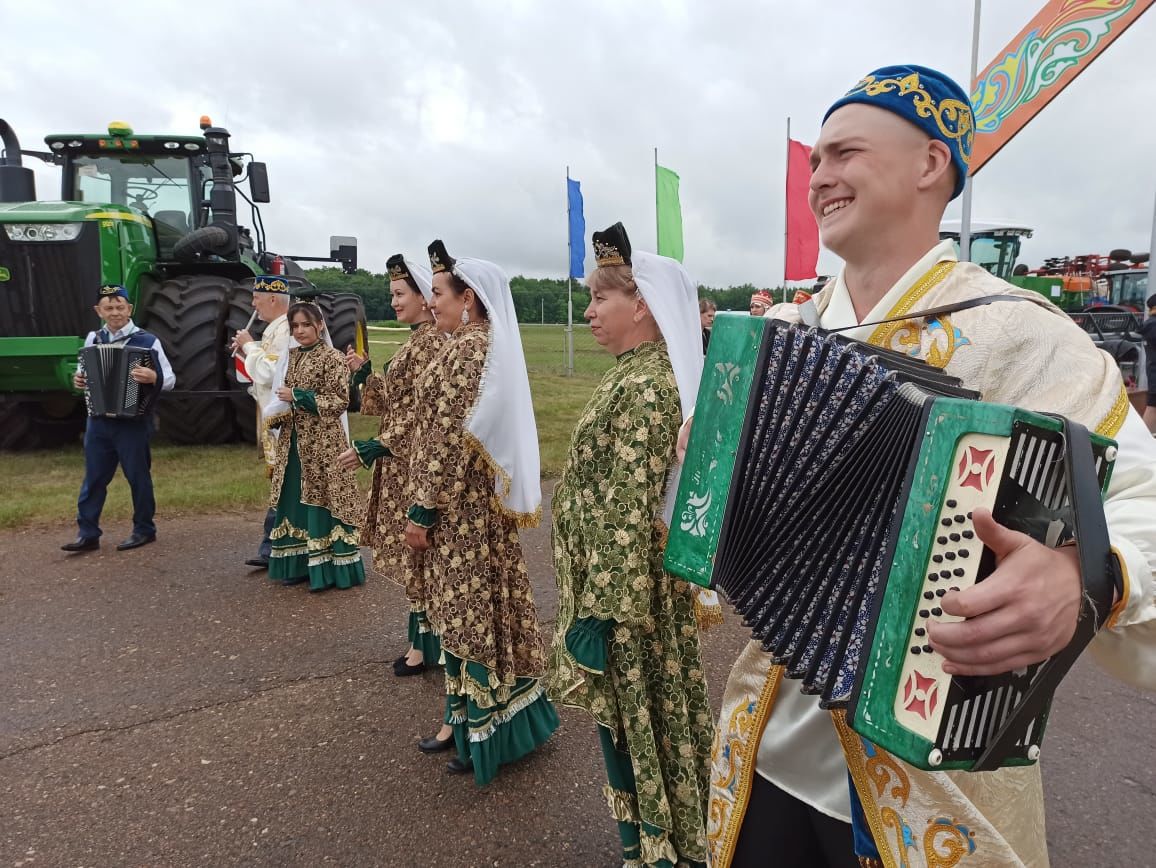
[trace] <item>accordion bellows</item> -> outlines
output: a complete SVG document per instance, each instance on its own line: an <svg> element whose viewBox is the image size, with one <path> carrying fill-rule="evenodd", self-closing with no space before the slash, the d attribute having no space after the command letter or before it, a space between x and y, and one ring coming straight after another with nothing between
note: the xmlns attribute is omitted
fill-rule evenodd
<svg viewBox="0 0 1156 868"><path fill-rule="evenodd" d="M153 350L116 344L94 344L79 350L80 366L86 377L86 399L89 415L110 418L136 418L148 412L159 391L155 386L147 386L136 382L131 375L136 367L155 367Z"/></svg>
<svg viewBox="0 0 1156 868"><path fill-rule="evenodd" d="M980 401L956 380L922 361L811 328L742 315L721 315L715 320L665 557L666 569L683 578L717 588L741 614L753 637L826 708L844 708L854 730L917 767L976 769L1035 761L1050 705L1033 688L1048 662L996 677L950 677L927 637L928 622L951 619L938 605L950 590L965 589L994 571L994 557L974 535L972 510L990 508L997 521L1053 546L1073 538L1072 499L1066 474L1068 441L1075 439L1064 420ZM1115 450L1112 441L1084 433L1095 475L1091 498L1103 521L1099 495L1107 486ZM1023 708L1029 693L1036 711Z"/></svg>

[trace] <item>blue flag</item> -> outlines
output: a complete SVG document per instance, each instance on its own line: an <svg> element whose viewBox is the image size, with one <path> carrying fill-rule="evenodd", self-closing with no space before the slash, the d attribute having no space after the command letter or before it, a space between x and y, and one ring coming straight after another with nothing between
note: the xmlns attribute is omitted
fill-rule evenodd
<svg viewBox="0 0 1156 868"><path fill-rule="evenodd" d="M585 245L584 247L585 225L583 209L583 199L579 182L573 179L567 178L568 208L570 251L570 278L583 278L584 271Z"/></svg>

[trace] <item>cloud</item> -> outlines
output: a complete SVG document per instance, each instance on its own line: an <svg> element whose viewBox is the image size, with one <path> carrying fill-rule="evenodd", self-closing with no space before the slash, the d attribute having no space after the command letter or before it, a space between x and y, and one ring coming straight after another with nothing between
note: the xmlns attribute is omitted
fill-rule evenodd
<svg viewBox="0 0 1156 868"><path fill-rule="evenodd" d="M777 283L782 271L782 200L787 116L795 137L813 142L824 107L868 69L890 62L926 63L965 79L969 56L971 4L929 4L906 0L810 4L719 2L430 2L419 4L201 2L192 16L180 5L132 0L98 7L0 0L6 42L0 106L29 149L52 131L100 131L113 119L127 120L140 132L194 133L201 113L231 130L234 146L268 162L274 201L262 209L271 249L305 255L327 251L330 234L358 236L361 264L379 272L394 251L418 255L438 236L453 253L494 259L512 274L561 275L567 265L564 170L582 181L590 230L623 219L640 249L654 249L653 154L681 175L688 268L699 281L712 285ZM1118 41L977 177L974 215L1025 220L1037 230L1023 250L1026 261L1124 247L1147 250L1156 182L1147 47L1156 35L1156 16L1146 16ZM1035 12L1039 0L1008 0L984 7L980 63L1004 45ZM46 198L59 184L43 166L38 187ZM821 271L838 265L824 253Z"/></svg>

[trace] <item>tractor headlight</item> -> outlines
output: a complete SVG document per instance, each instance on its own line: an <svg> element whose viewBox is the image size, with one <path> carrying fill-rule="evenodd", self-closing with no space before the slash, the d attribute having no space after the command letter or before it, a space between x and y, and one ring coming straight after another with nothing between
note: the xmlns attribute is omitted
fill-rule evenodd
<svg viewBox="0 0 1156 868"><path fill-rule="evenodd" d="M71 241L77 239L82 229L83 223L21 223L3 225L9 239L13 241L31 242L36 241Z"/></svg>

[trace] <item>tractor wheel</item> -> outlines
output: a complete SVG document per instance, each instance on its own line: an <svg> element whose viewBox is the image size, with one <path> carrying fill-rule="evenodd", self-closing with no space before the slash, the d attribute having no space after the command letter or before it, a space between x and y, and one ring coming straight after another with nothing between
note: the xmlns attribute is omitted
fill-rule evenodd
<svg viewBox="0 0 1156 868"><path fill-rule="evenodd" d="M186 262L193 262L202 254L219 254L228 250L231 244L231 237L228 230L220 226L209 225L192 231L175 243L173 247L173 257L179 261Z"/></svg>
<svg viewBox="0 0 1156 868"><path fill-rule="evenodd" d="M84 429L87 416L84 402L66 393L58 397L54 395L43 402L19 401L0 397L0 451L25 451L37 449L52 449L67 445L77 444Z"/></svg>
<svg viewBox="0 0 1156 868"><path fill-rule="evenodd" d="M212 275L194 275L169 279L152 292L144 319L145 327L159 339L174 370L177 390L221 390L226 388L226 372L230 364L225 331L226 310L235 285L229 278ZM161 432L173 442L191 444L217 444L236 440L233 408L227 398L169 398L161 396L157 410Z"/></svg>
<svg viewBox="0 0 1156 868"><path fill-rule="evenodd" d="M230 359L226 374L227 388L236 391L236 396L229 399L233 409L236 426L241 440L250 443L256 443L257 431L257 409L255 400L248 392L249 384L238 381L235 372L235 366ZM226 315L225 336L226 345L238 329L245 328L252 313L252 293L237 288L230 296ZM250 333L258 337L264 324L255 318L249 329Z"/></svg>
<svg viewBox="0 0 1156 868"><path fill-rule="evenodd" d="M360 355L368 355L368 334L365 309L361 297L350 293L318 296L317 301L323 312L329 333L335 348L344 353L347 348L351 347ZM351 390L349 412L360 412L360 393Z"/></svg>
<svg viewBox="0 0 1156 868"><path fill-rule="evenodd" d="M1116 262L1122 262L1128 260L1132 255L1131 251L1124 249L1114 249L1109 252L1108 256L1109 260Z"/></svg>

